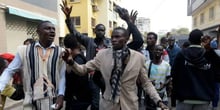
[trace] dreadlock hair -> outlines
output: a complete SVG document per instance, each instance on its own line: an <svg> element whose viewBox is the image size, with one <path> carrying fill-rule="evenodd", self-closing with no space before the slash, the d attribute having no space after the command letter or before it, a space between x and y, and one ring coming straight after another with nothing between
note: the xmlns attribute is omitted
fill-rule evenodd
<svg viewBox="0 0 220 110"><path fill-rule="evenodd" d="M67 48L79 48L80 46L80 45L77 40L73 34L67 34L64 39L64 46Z"/></svg>

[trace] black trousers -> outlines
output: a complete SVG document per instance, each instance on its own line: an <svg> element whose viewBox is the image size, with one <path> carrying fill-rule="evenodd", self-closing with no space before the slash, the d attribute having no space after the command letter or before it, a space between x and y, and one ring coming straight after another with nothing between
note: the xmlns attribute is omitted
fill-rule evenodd
<svg viewBox="0 0 220 110"><path fill-rule="evenodd" d="M87 110L88 106L92 103L90 102L84 101L72 100L66 100L66 105L65 110Z"/></svg>

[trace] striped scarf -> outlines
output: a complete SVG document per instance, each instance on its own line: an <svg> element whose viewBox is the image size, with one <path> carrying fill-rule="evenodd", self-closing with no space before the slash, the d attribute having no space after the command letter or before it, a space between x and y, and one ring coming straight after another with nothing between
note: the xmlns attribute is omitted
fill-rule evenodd
<svg viewBox="0 0 220 110"><path fill-rule="evenodd" d="M121 87L121 81L120 79L126 66L126 64L124 63L126 59L129 55L130 53L128 47L125 47L120 50L113 50L113 51L114 67L113 67L110 80L110 84L112 88L111 94L112 92L111 100L112 98L113 103L119 102L120 91Z"/></svg>

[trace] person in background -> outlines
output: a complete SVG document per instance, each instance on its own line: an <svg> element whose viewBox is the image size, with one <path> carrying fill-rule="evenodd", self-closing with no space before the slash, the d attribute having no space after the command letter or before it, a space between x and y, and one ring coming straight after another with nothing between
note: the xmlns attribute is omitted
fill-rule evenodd
<svg viewBox="0 0 220 110"><path fill-rule="evenodd" d="M175 37L171 36L168 38L168 48L166 49L168 53L170 61L169 63L172 68L173 62L174 64L174 59L175 59L177 54L181 51L181 48L176 44L176 40ZM171 100L171 105L172 107L176 107L176 102L175 97L172 93L172 89L171 85L172 87L172 82L169 83L171 84L169 84L171 88L168 87L167 89L169 90L167 90Z"/></svg>
<svg viewBox="0 0 220 110"><path fill-rule="evenodd" d="M212 49L217 49L217 39L214 39L212 40L211 36L206 35L202 37L201 41L202 41L201 45L207 50L205 51L210 51ZM219 82L216 82L215 85L215 93L214 97L212 101L212 106L211 110L217 110L219 99L219 94L220 90L219 92L220 86Z"/></svg>
<svg viewBox="0 0 220 110"><path fill-rule="evenodd" d="M27 38L23 43L23 45L28 45L34 42L34 39L30 38Z"/></svg>
<svg viewBox="0 0 220 110"><path fill-rule="evenodd" d="M166 37L168 38L172 35L171 32L167 32Z"/></svg>
<svg viewBox="0 0 220 110"><path fill-rule="evenodd" d="M214 86L216 81L220 81L219 67L218 67L220 63L219 50L220 52L220 47L219 45L217 49L210 49L209 51L205 50L206 49L201 46L201 39L203 35L202 31L198 29L195 29L191 31L188 39L190 43L189 47L181 50L177 55L171 70L171 74L173 79L173 92L177 101L176 110L208 110L209 106L209 104L212 100L214 98L215 90L215 86ZM218 38L220 37L219 35Z"/></svg>
<svg viewBox="0 0 220 110"><path fill-rule="evenodd" d="M166 37L162 37L160 40L160 45L163 46L164 49L167 49L168 45L168 38Z"/></svg>
<svg viewBox="0 0 220 110"><path fill-rule="evenodd" d="M175 37L172 36L168 38L168 48L166 49L168 53L169 57L169 61L170 61L169 63L172 67L175 58L176 56L180 51L181 50L179 46L175 43L176 41Z"/></svg>
<svg viewBox="0 0 220 110"><path fill-rule="evenodd" d="M5 103L6 99L6 97L11 97L14 92L15 92L15 87L14 89L11 85L7 85L7 86L3 93L1 93L1 94L0 98L1 96L0 101L1 102L0 105L1 103L0 110L4 110ZM0 74L2 74L2 73L7 66L8 65L8 61L1 57L0 58Z"/></svg>
<svg viewBox="0 0 220 110"><path fill-rule="evenodd" d="M0 110L3 110L4 108L5 102L7 97L9 97L11 99L16 100L20 100L24 98L24 95L22 83L20 78L20 73L15 73L17 74L13 75L13 82L11 81L7 84L5 88L1 93L1 101L2 107L1 105ZM14 55L13 55L9 53L2 53L4 54L0 54L0 74L2 74L5 68L7 68L9 63L14 59Z"/></svg>
<svg viewBox="0 0 220 110"><path fill-rule="evenodd" d="M160 45L156 45L153 52L153 60L149 61L146 62L146 67L148 72L147 73L149 78L152 82L156 89L162 99L163 102L167 105L168 105L168 98L166 90L166 87L169 82L171 68L168 62L165 61L161 59L163 52L163 47ZM156 105L150 105L151 102L149 96L146 96L146 110L148 110L148 108L154 108L156 110Z"/></svg>
<svg viewBox="0 0 220 110"><path fill-rule="evenodd" d="M84 76L80 76L75 73L74 72L74 71L66 69L66 87L65 94L66 106L65 110L87 110L88 106L91 105L92 99L92 95L90 81L92 79L89 79L88 74ZM85 57L80 51L80 45L76 39L73 35L74 34L67 34L64 39L64 44L65 48L68 48L72 50L72 51L76 50L79 51L79 55L78 53L74 59L73 57L73 60L80 64L85 64L87 61Z"/></svg>
<svg viewBox="0 0 220 110"><path fill-rule="evenodd" d="M188 48L190 46L190 42L188 41L186 41L182 44L181 49Z"/></svg>
<svg viewBox="0 0 220 110"><path fill-rule="evenodd" d="M147 35L146 40L147 45L146 50L149 52L150 60L154 59L153 58L153 51L157 42L157 38L158 38L157 34L153 32L149 32ZM169 57L167 52L164 48L163 52L162 59L168 62L169 62Z"/></svg>

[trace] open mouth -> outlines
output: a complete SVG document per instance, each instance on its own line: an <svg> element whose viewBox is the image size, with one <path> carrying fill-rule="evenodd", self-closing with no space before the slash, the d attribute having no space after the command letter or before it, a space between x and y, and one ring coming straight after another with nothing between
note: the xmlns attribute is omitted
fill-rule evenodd
<svg viewBox="0 0 220 110"><path fill-rule="evenodd" d="M49 35L48 41L49 40L54 40L55 36L56 35Z"/></svg>
<svg viewBox="0 0 220 110"><path fill-rule="evenodd" d="M49 34L49 36L54 37L56 35L54 34Z"/></svg>

